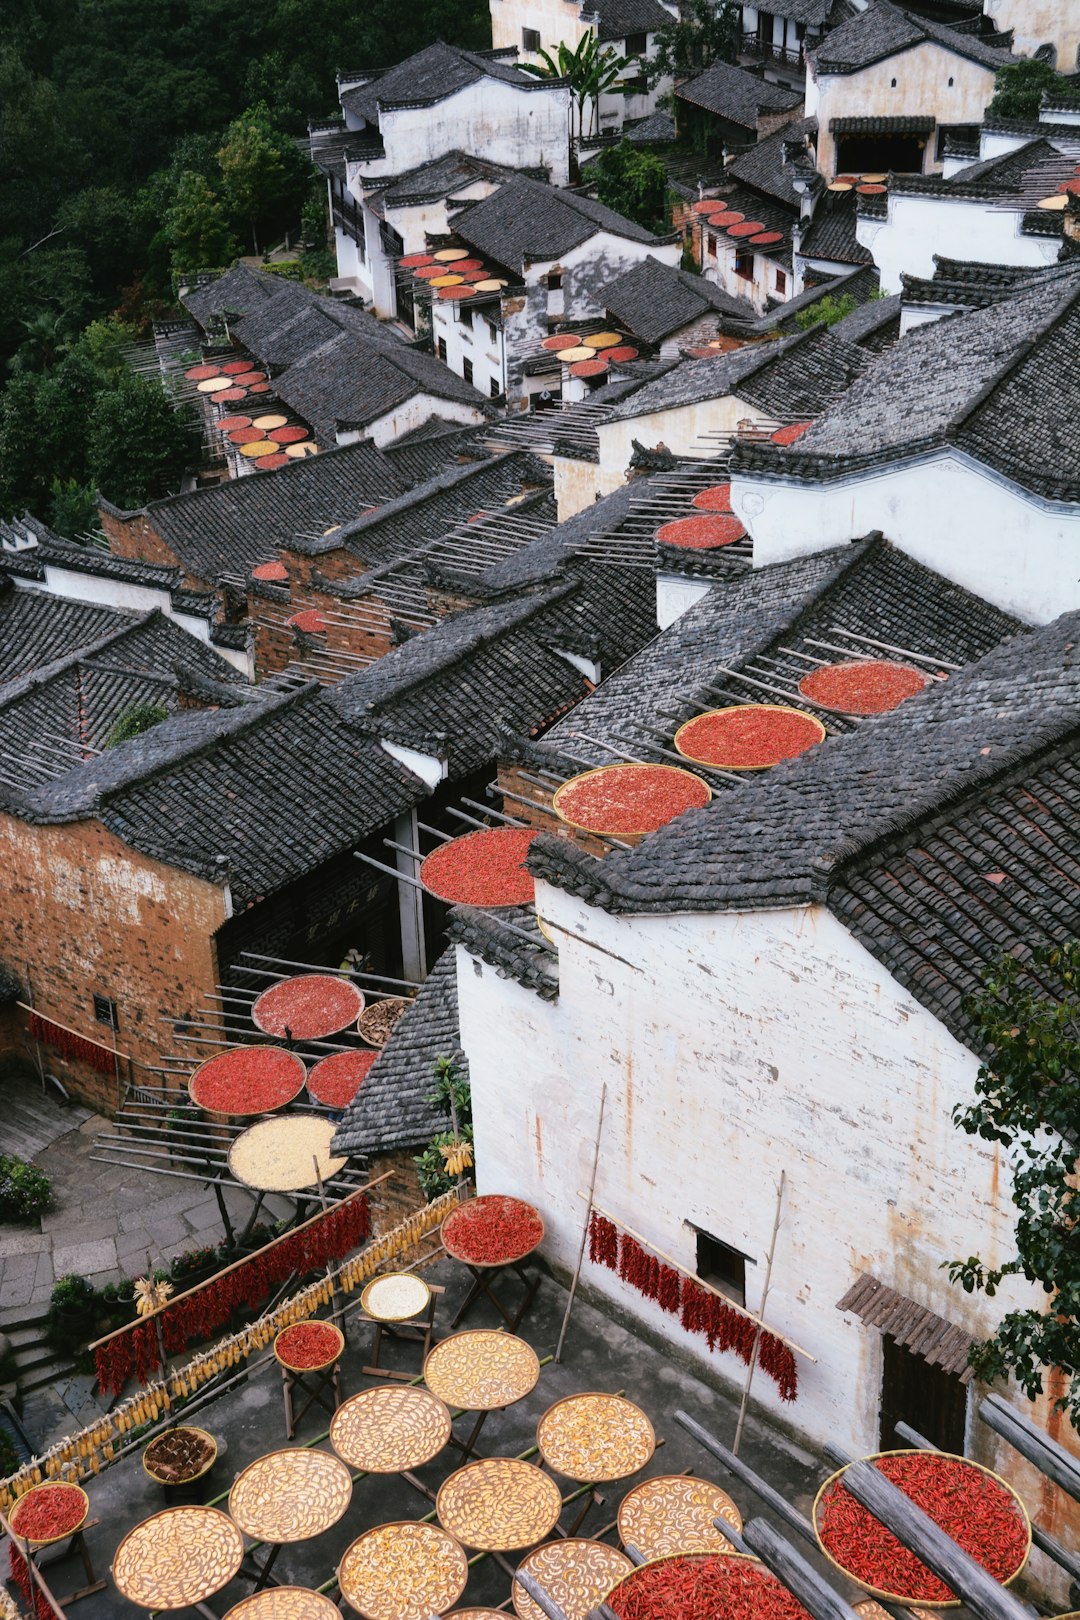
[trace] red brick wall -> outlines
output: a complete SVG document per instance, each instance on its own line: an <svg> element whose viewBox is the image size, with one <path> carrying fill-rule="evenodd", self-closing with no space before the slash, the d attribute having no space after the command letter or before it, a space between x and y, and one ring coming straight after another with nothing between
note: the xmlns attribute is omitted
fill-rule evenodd
<svg viewBox="0 0 1080 1620"><path fill-rule="evenodd" d="M421 1189L416 1165L411 1151L402 1149L371 1158L369 1179L374 1179L388 1171L393 1171L392 1177L372 1190L369 1196L373 1234L378 1235L392 1228L418 1209L427 1201Z"/></svg>
<svg viewBox="0 0 1080 1620"><path fill-rule="evenodd" d="M110 1041L108 1027L94 1022L93 993L114 999L118 1013L117 1046L135 1060L135 1080L158 1085L160 1077L146 1075L141 1065L155 1065L176 1044L170 1025L159 1020L196 1012L218 980L214 934L225 917L224 893L214 885L139 855L94 820L55 826L33 826L0 814L0 858L6 878L6 904L0 911L0 957L32 985L34 1004L42 1014L94 1040ZM45 1047L46 1064L73 1093L100 1110L111 1113L118 1101L116 1081Z"/></svg>
<svg viewBox="0 0 1080 1620"><path fill-rule="evenodd" d="M103 506L98 509L102 528L109 540L111 551L117 555L135 560L146 561L180 568L184 576L184 585L198 589L210 588L212 582L203 580L186 572L181 562L146 516L140 513L128 518L118 516Z"/></svg>

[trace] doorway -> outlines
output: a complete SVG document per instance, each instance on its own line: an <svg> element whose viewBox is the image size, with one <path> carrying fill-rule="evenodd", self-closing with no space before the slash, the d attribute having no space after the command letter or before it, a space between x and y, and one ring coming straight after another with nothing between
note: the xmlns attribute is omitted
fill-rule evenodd
<svg viewBox="0 0 1080 1620"><path fill-rule="evenodd" d="M883 1335L883 1376L880 1410L879 1446L886 1451L905 1444L895 1433L896 1421L905 1421L940 1450L963 1455L966 1423L966 1387L957 1375L931 1365L888 1335Z"/></svg>

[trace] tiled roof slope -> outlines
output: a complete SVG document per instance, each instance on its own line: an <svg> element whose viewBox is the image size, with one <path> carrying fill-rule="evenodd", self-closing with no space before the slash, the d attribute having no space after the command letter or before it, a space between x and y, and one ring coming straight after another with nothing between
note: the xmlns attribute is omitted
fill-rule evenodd
<svg viewBox="0 0 1080 1620"><path fill-rule="evenodd" d="M383 447L383 455L407 489L423 483L454 466L473 460L485 460L488 453L482 442L482 435L488 430L483 426L460 428L448 423L442 417L432 417L427 423Z"/></svg>
<svg viewBox="0 0 1080 1620"><path fill-rule="evenodd" d="M654 243L659 240L654 234L594 200L520 176L486 198L468 207L454 217L454 227L460 237L508 268L519 270L526 262L553 260L603 230L634 242Z"/></svg>
<svg viewBox="0 0 1080 1620"><path fill-rule="evenodd" d="M396 497L405 486L405 479L371 442L363 440L274 470L149 504L143 511L153 528L162 536L188 573L201 580L214 581L224 574L247 574L252 567L273 558L276 547L287 546L299 531L320 531L354 519L358 512Z"/></svg>
<svg viewBox="0 0 1080 1620"><path fill-rule="evenodd" d="M820 203L812 221L802 235L798 249L801 256L847 265L861 265L874 263L870 250L859 242L856 234L857 212L856 206L857 194L853 191L847 194L829 195Z"/></svg>
<svg viewBox="0 0 1080 1620"><path fill-rule="evenodd" d="M741 153L728 167L728 174L756 191L772 197L790 208L798 209L800 199L794 188L795 167L785 160L785 143L805 146L806 138L817 136L817 119L812 117L790 123Z"/></svg>
<svg viewBox="0 0 1080 1620"><path fill-rule="evenodd" d="M653 33L673 22L673 15L657 0L588 0L583 10L598 18L598 37L601 42L624 40L627 36L636 33Z"/></svg>
<svg viewBox="0 0 1080 1620"><path fill-rule="evenodd" d="M854 863L872 863L878 852L898 840L914 845L916 834L995 794L1029 761L1036 767L1050 751L1067 746L1075 753L1080 735L1080 614L1073 613L1035 631L1017 634L967 668L908 700L896 712L865 721L854 735L832 738L800 758L776 767L763 782L726 795L664 827L629 854L618 852L598 863L548 837L537 841L529 861L530 868L610 909L655 912L741 910L830 902L835 884L843 885ZM1044 888L1056 883L1068 906L1076 900L1071 882L1062 886L1045 849ZM1061 853L1074 863L1077 846L1075 825ZM997 872L997 846L987 851L987 871Z"/></svg>
<svg viewBox="0 0 1080 1620"><path fill-rule="evenodd" d="M556 746L582 732L614 742L610 729L635 732L653 725L670 737L675 713L691 716L690 694L722 682L723 669L736 670L765 655L780 668L784 646L814 638L827 642L839 631L868 637L956 665L979 657L1020 628L1020 622L928 569L878 537L791 561L748 571L714 588L628 665L599 686L581 706L552 729L546 740ZM604 751L580 738L571 751L605 763Z"/></svg>
<svg viewBox="0 0 1080 1620"><path fill-rule="evenodd" d="M693 78L678 85L675 93L677 98L738 124L756 133L759 112L788 112L801 104L803 98L800 93L769 82L737 66L718 61Z"/></svg>
<svg viewBox="0 0 1080 1620"><path fill-rule="evenodd" d="M641 415L733 395L775 417L815 416L844 395L868 364L866 354L819 326L776 341L751 344L718 356L684 361L645 386L612 412L612 420L633 419Z"/></svg>
<svg viewBox="0 0 1080 1620"><path fill-rule="evenodd" d="M455 951L451 947L440 957L409 1008L403 1013L338 1125L333 1145L335 1152L363 1157L404 1148L421 1148L450 1124L441 1108L430 1101L436 1060L442 1057L453 1059L462 1078L468 1078L468 1066L461 1045L458 1015Z"/></svg>
<svg viewBox="0 0 1080 1620"><path fill-rule="evenodd" d="M650 256L607 284L603 294L607 312L629 331L646 342L656 343L713 310L728 317L753 319L754 311L748 301L736 298L705 278L665 264Z"/></svg>
<svg viewBox="0 0 1080 1620"><path fill-rule="evenodd" d="M759 447L737 447L736 465L825 480L859 467L940 446L955 445L1041 495L1068 500L1080 499L1080 269L1064 269L1034 279L990 306L922 325L886 354L791 448L773 455Z"/></svg>
<svg viewBox="0 0 1080 1620"><path fill-rule="evenodd" d="M514 169L459 150L454 150L392 177L365 177L365 195L375 194L384 208L405 207L444 198L480 180L507 180L513 177Z"/></svg>
<svg viewBox="0 0 1080 1620"><path fill-rule="evenodd" d="M899 328L903 299L899 293L866 302L836 323L834 333L845 341L876 350L899 337Z"/></svg>
<svg viewBox="0 0 1080 1620"><path fill-rule="evenodd" d="M131 623L130 617L110 608L71 600L40 591L18 590L4 579L0 586L0 694L12 682L63 657L73 656L111 634L121 625Z"/></svg>
<svg viewBox="0 0 1080 1620"><path fill-rule="evenodd" d="M343 109L373 125L379 125L379 105L436 103L487 77L495 78L528 92L542 83L510 63L491 58L437 41L363 84L342 92L339 99Z"/></svg>
<svg viewBox="0 0 1080 1620"><path fill-rule="evenodd" d="M831 31L812 55L812 63L816 74L843 74L856 72L898 53L926 43L936 44L994 71L1013 59L1008 51L986 45L977 37L903 10L888 0L875 0L868 9Z"/></svg>

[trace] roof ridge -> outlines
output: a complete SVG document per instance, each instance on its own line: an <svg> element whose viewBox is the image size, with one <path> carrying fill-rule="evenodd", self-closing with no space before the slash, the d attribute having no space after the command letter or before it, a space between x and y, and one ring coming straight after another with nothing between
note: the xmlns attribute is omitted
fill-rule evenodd
<svg viewBox="0 0 1080 1620"><path fill-rule="evenodd" d="M6 695L0 696L0 711L39 686L43 686L77 664L94 656L143 626L156 617L161 619L165 617L159 608L151 608L139 614L131 614L130 610L112 607L107 604L81 604L124 615L129 621L106 632L91 643L63 654L49 663L26 672L24 676L12 683L12 690ZM50 593L50 600L74 601L78 599L66 598L53 598Z"/></svg>
<svg viewBox="0 0 1080 1620"><path fill-rule="evenodd" d="M983 385L961 411L947 422L943 430L943 436L947 441L952 439L1008 378L1021 362L1029 357L1058 324L1073 313L1080 295L1080 279L1071 294L1021 338L1003 364ZM997 309L1002 305L990 306Z"/></svg>

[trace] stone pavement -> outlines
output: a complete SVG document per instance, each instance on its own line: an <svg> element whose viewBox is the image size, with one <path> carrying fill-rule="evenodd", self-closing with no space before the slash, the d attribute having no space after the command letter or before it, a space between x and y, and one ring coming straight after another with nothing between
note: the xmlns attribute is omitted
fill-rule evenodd
<svg viewBox="0 0 1080 1620"><path fill-rule="evenodd" d="M34 1162L50 1177L56 1199L55 1209L41 1218L40 1232L21 1226L0 1225L0 1323L20 1313L34 1314L48 1303L54 1280L68 1273L80 1273L96 1286L146 1272L148 1254L151 1266L158 1266L185 1250L222 1242L224 1231L215 1196L204 1183L165 1178L92 1159L98 1134L113 1131L111 1123L94 1115L79 1126L59 1136L35 1156ZM252 1195L232 1187L224 1193L231 1218L243 1225L252 1211ZM259 1219L271 1220L288 1211L283 1201L278 1209L265 1207Z"/></svg>

